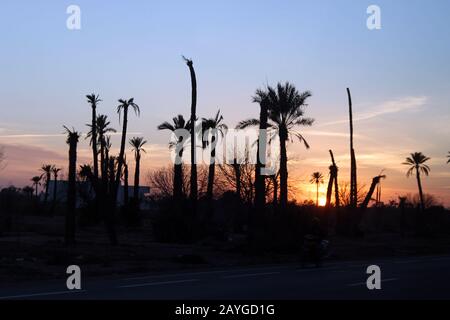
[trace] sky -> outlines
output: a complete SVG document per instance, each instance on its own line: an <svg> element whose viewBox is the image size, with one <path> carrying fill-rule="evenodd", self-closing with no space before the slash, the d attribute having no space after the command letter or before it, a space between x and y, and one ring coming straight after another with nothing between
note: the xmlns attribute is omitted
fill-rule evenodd
<svg viewBox="0 0 450 320"><path fill-rule="evenodd" d="M115 129L121 129L116 109L118 99L134 97L141 109L141 117L130 115L129 136L144 136L148 141L147 152L143 157L143 173L167 165L171 159L168 147L169 133L156 130L157 125L180 113L188 118L190 107L190 81L188 69L180 56L193 58L198 80L198 116L211 118L220 107L227 124L232 128L241 120L258 116L259 107L250 100L256 89L290 80L300 91L311 90L313 95L308 102L306 115L316 119L314 126L300 129L312 147L309 151L298 143L288 145L290 177L299 185L299 199L315 198L315 188L308 183L311 172L320 171L326 175L330 164L328 149L334 150L342 181L349 180L348 113L346 87L351 88L354 103L355 139L359 183L369 186L373 176L383 171L387 178L383 183L383 200L395 199L401 195L417 193L416 179L406 177L406 167L401 164L411 152L420 151L430 157L431 175L423 179L423 189L450 207L450 165L446 165L446 156L450 148L450 82L449 1L395 0L242 1L122 1L2 0L0 24L0 111L0 143L6 154L6 166L0 173L0 186L28 184L43 163L54 163L66 167L67 151L62 125L66 125L86 133L91 111L84 96L95 91L102 99L98 112L109 115ZM369 30L366 26L368 5L377 4L381 10L381 30ZM65 24L69 16L65 11L69 5L78 5L81 10L81 30L69 30ZM79 163L89 162L89 144L83 138L79 148ZM119 143L116 135L112 140L116 153Z"/></svg>

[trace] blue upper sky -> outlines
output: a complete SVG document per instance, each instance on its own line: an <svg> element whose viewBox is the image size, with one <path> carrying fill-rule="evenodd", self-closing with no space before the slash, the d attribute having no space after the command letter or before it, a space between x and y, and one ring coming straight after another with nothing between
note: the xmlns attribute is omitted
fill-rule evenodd
<svg viewBox="0 0 450 320"><path fill-rule="evenodd" d="M93 92L99 93L104 100L99 111L107 114L116 122L115 106L118 98L135 97L143 112L140 119L131 118L130 130L141 133L154 144L166 144L167 134L155 131L157 125L179 113L188 116L190 93L189 73L181 58L182 54L193 59L197 71L199 90L198 112L200 116L212 116L219 107L222 111L228 124L233 127L239 120L257 115L257 106L251 103L251 97L256 88L279 81L291 81L301 90L311 90L313 94L308 113L317 119L317 126L310 129L318 144L323 142L323 136L332 133L346 132L346 125L338 122L347 116L345 87L351 87L354 95L356 116L370 117L355 125L360 133L371 137L370 146L361 141L359 149L368 155L376 152L398 153L400 163L407 150L416 148L441 161L449 148L450 48L450 1L393 0L245 1L170 1L2 0L0 24L0 94L1 98L0 143L29 143L64 151L64 140L47 137L34 138L30 135L53 135L61 133L63 123L84 131L91 113L83 95ZM71 31L66 28L66 7L76 3L81 9L81 31ZM366 28L367 7L374 3L381 8L382 30L370 31ZM314 158L327 157L328 145L320 145L320 149L311 153ZM438 186L448 188L448 178ZM346 147L346 142L340 140L342 152Z"/></svg>

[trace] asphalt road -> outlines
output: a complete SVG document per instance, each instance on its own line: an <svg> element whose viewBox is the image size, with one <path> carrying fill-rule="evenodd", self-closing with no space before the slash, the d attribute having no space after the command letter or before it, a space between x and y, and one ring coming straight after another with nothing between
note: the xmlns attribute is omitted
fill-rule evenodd
<svg viewBox="0 0 450 320"><path fill-rule="evenodd" d="M148 274L87 279L82 279L82 290L70 291L66 288L66 277L57 280L11 285L0 284L0 300L23 299L53 300L70 299L149 299L153 300L164 299L190 300L243 299L261 300L286 299L450 299L450 256L429 256L352 262L325 263L323 267L318 269L312 267L303 269L296 265L277 265L193 271L189 272L158 274ZM374 264L381 267L382 290L368 290L366 283L368 276L366 272L367 267Z"/></svg>

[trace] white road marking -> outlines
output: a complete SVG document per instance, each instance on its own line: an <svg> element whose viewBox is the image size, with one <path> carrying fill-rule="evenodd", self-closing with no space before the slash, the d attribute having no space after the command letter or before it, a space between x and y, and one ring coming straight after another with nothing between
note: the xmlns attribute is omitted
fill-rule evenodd
<svg viewBox="0 0 450 320"><path fill-rule="evenodd" d="M359 282L361 283L348 284L347 286L351 287L358 286L362 286L368 284L365 282ZM382 284L384 282L388 282L400 280L397 278L390 278L388 279L381 280Z"/></svg>
<svg viewBox="0 0 450 320"><path fill-rule="evenodd" d="M58 295L62 295L69 294L86 292L86 290L74 290L72 291L66 291L52 292L48 292L31 294L27 294L10 296L6 296L0 297L0 300L11 299L16 299L32 297L45 296Z"/></svg>
<svg viewBox="0 0 450 320"><path fill-rule="evenodd" d="M280 274L280 272L268 272L266 273L260 273L246 274L242 274L227 276L223 277L224 279L241 278L248 277L252 277L268 275Z"/></svg>
<svg viewBox="0 0 450 320"><path fill-rule="evenodd" d="M171 274L161 275L151 275L138 277L126 278L121 280L127 281L134 280L139 280L157 278L165 278L183 276L191 276L200 275L215 274L226 273L241 272L245 272L262 270L285 269L291 268L294 266L274 266L272 267L257 268L245 269L219 270L211 271L191 272Z"/></svg>
<svg viewBox="0 0 450 320"><path fill-rule="evenodd" d="M169 281L161 282L155 282L139 284L129 285L120 286L117 288L133 288L149 286L165 285L174 284L191 282L195 282L200 281L197 279L190 279L186 280Z"/></svg>

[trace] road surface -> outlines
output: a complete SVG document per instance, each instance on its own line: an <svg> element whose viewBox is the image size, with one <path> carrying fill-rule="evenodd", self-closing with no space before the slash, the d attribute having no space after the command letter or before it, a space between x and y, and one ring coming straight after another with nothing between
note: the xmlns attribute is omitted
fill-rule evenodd
<svg viewBox="0 0 450 320"><path fill-rule="evenodd" d="M82 279L82 290L70 291L66 288L66 279L64 274L59 280L45 281L15 285L0 284L0 300L33 299L45 300L88 299L149 299L153 300L166 299L186 300L247 299L258 300L291 299L450 299L450 256L429 256L425 257L411 257L365 261L325 263L323 267L318 269L312 267L304 269L295 264L244 267L225 269L214 269L175 273L161 273ZM368 290L366 284L367 276L366 271L369 265L378 265L381 269L382 290Z"/></svg>

